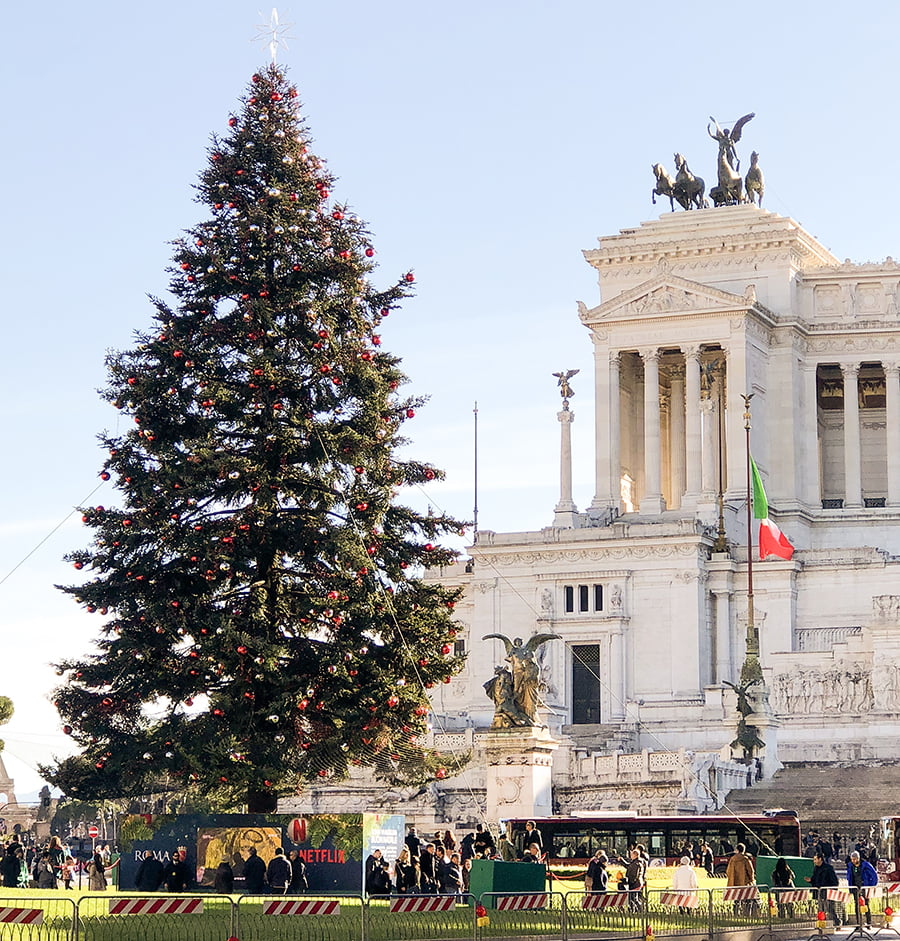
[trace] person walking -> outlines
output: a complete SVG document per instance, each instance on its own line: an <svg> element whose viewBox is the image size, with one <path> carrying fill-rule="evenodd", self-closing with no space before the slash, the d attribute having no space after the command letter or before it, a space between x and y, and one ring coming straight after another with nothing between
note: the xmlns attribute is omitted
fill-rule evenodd
<svg viewBox="0 0 900 941"><path fill-rule="evenodd" d="M692 865L692 861L689 855L681 856L680 864L674 871L671 887L673 891L682 893L696 891L699 887L697 877ZM679 914L690 914L692 909L697 906L685 905L678 905Z"/></svg>
<svg viewBox="0 0 900 941"><path fill-rule="evenodd" d="M105 874L105 868L102 856L99 851L95 851L92 858L89 868L89 891L94 892L106 891L107 886L107 882Z"/></svg>
<svg viewBox="0 0 900 941"><path fill-rule="evenodd" d="M871 863L862 858L859 851L854 850L851 854L846 876L848 885L853 894L856 910L857 924L861 926L861 915L864 909L866 924L870 928L872 924L871 910L867 902L871 894L871 889L878 884L878 875Z"/></svg>
<svg viewBox="0 0 900 941"><path fill-rule="evenodd" d="M165 867L154 855L153 851L148 849L144 853L144 857L137 871L135 878L135 886L138 891L145 892L157 892L163 881L165 871Z"/></svg>
<svg viewBox="0 0 900 941"><path fill-rule="evenodd" d="M839 886L839 880L832 865L820 855L814 855L813 860L814 866L812 874L804 880L815 890L819 903L819 910L827 913L832 919L835 929L839 929L843 923L843 905L827 898L827 890Z"/></svg>
<svg viewBox="0 0 900 941"><path fill-rule="evenodd" d="M164 876L167 891L174 893L179 893L185 891L190 880L190 871L184 859L180 850L176 850L172 855L169 864L165 867Z"/></svg>
<svg viewBox="0 0 900 941"><path fill-rule="evenodd" d="M297 850L292 850L289 855L289 862L291 866L292 873L291 880L289 887L289 894L296 895L305 893L308 888L307 866L305 861Z"/></svg>
<svg viewBox="0 0 900 941"><path fill-rule="evenodd" d="M778 917L782 918L786 917L793 918L794 914L794 904L781 902L781 892L777 891L795 887L793 872L783 856L779 856L773 869L771 880L772 888L776 890L776 899ZM814 858L824 858L824 853L817 853Z"/></svg>
<svg viewBox="0 0 900 941"><path fill-rule="evenodd" d="M726 882L728 887L755 886L755 871L753 861L746 853L746 846L742 843L738 843L735 852L729 860L726 872ZM751 914L755 906L755 900L747 899L734 902L734 913Z"/></svg>
<svg viewBox="0 0 900 941"><path fill-rule="evenodd" d="M266 879L271 894L280 895L286 895L292 876L291 866L284 854L284 849L280 846L275 849L275 854L268 864L266 871Z"/></svg>

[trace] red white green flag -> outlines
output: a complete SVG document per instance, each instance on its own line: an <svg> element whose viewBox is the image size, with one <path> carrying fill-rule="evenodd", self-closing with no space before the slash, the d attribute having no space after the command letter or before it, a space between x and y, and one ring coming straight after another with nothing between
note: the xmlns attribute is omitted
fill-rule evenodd
<svg viewBox="0 0 900 941"><path fill-rule="evenodd" d="M753 516L760 521L758 541L760 560L765 560L769 555L774 555L786 560L790 560L794 552L794 548L787 538L780 530L775 523L768 518L768 502L762 481L755 461L750 457L753 495Z"/></svg>

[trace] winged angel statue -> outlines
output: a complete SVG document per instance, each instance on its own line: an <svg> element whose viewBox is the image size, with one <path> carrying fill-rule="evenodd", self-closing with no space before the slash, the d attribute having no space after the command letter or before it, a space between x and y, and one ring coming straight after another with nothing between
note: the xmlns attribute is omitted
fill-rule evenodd
<svg viewBox="0 0 900 941"><path fill-rule="evenodd" d="M495 667L495 676L484 685L485 691L495 705L495 713L491 728L530 727L536 725L536 713L541 685L539 668L534 658L534 653L539 646L553 639L560 639L560 635L553 633L537 633L524 643L521 638L510 639L503 634L487 634L482 639L499 639L504 643L511 669L504 666Z"/></svg>

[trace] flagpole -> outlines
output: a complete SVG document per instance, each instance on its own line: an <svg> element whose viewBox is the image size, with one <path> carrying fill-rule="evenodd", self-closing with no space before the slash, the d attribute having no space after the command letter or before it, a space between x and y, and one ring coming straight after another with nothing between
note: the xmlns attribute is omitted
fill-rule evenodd
<svg viewBox="0 0 900 941"><path fill-rule="evenodd" d="M755 393L741 394L744 401L744 420L746 451L747 517L747 588L748 607L745 657L741 672L741 684L745 685L750 682L763 680L759 658L760 648L758 631L755 624L754 609L753 576L753 493L751 477L751 459L750 446L751 412L750 402Z"/></svg>

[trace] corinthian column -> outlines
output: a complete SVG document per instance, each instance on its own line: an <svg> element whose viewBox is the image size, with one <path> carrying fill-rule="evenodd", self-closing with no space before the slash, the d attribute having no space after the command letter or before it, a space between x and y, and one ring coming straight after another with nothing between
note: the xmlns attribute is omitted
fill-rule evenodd
<svg viewBox="0 0 900 941"><path fill-rule="evenodd" d="M555 508L554 527L561 528L575 528L575 521L576 507L573 501L572 484L572 464L571 425L574 420L574 413L568 409L568 401L557 415L561 430L560 453L560 500Z"/></svg>
<svg viewBox="0 0 900 941"><path fill-rule="evenodd" d="M861 482L860 435L858 388L859 363L841 364L844 388L843 400L844 406L844 453L845 475L845 496L844 507L862 507Z"/></svg>
<svg viewBox="0 0 900 941"><path fill-rule="evenodd" d="M644 493L640 502L640 514L658 515L664 508L661 491L661 438L659 396L659 350L654 348L640 351L644 366L644 428L645 434L644 449L645 463L644 474L645 480Z"/></svg>
<svg viewBox="0 0 900 941"><path fill-rule="evenodd" d="M900 366L896 363L884 363L886 390L886 436L887 458L887 505L900 506Z"/></svg>
<svg viewBox="0 0 900 941"><path fill-rule="evenodd" d="M682 506L697 506L701 488L701 421L700 348L696 346L684 348L685 368L685 490Z"/></svg>

